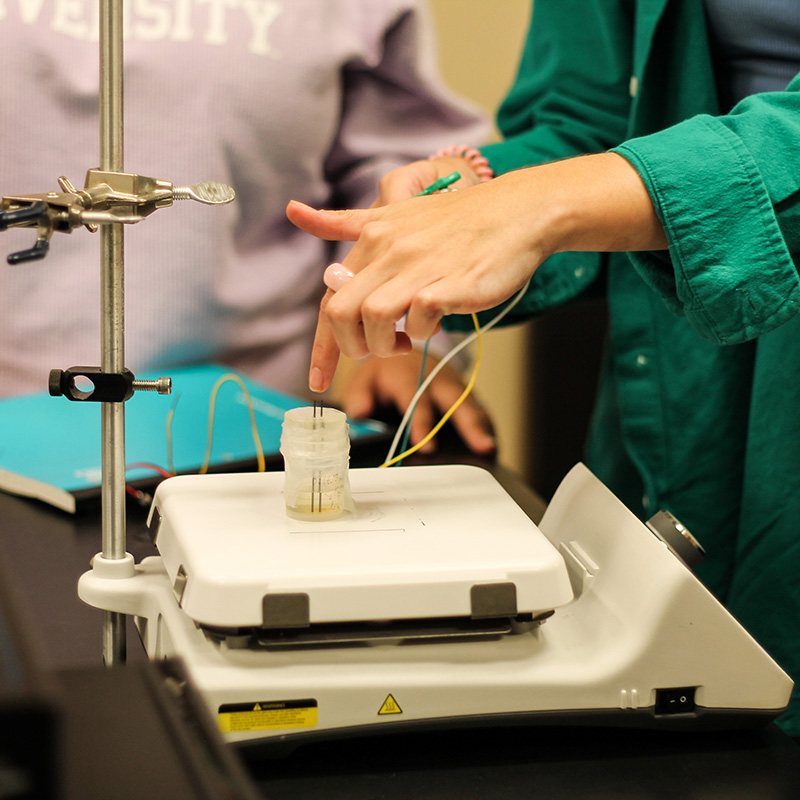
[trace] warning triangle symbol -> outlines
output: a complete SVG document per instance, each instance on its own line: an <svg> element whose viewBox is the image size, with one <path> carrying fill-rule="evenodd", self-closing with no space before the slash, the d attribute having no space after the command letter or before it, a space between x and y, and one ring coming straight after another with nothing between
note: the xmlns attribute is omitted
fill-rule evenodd
<svg viewBox="0 0 800 800"><path fill-rule="evenodd" d="M402 710L393 696L390 693L385 700L378 713L379 715L402 714Z"/></svg>

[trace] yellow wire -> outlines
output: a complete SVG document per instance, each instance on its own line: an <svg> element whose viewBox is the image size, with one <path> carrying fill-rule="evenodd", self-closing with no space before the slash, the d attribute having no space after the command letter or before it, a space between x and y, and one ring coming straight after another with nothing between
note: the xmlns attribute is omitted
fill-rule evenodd
<svg viewBox="0 0 800 800"><path fill-rule="evenodd" d="M217 393L222 385L228 381L235 381L241 388L245 397L250 417L252 437L255 445L258 467L258 471L263 472L266 468L265 459L262 444L258 433L253 402L250 393L241 378L232 372L220 377L215 384L210 395L207 441L207 446L203 464L200 469L199 474L206 474L209 467L212 449L214 418Z"/></svg>
<svg viewBox="0 0 800 800"><path fill-rule="evenodd" d="M176 408L180 397L180 392L175 397L173 402L168 412L166 420L166 435L167 457L168 470L172 475L176 475L176 471L174 467L173 458L173 449L172 424Z"/></svg>
<svg viewBox="0 0 800 800"><path fill-rule="evenodd" d="M432 439L460 406L468 396L474 387L480 367L482 355L482 335L477 316L473 312L472 317L476 332L477 349L475 362L470 380L461 395L445 413L440 420L428 434L418 443L390 460L383 463L380 467L389 467L417 451Z"/></svg>

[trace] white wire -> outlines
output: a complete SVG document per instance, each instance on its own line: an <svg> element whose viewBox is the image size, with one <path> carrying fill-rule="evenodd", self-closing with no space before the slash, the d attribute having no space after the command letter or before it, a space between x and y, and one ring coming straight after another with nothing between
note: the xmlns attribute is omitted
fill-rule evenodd
<svg viewBox="0 0 800 800"><path fill-rule="evenodd" d="M405 428L413 415L416 406L420 398L432 381L443 367L454 357L477 338L478 333L475 331L450 350L439 362L419 387L411 401L401 421L392 443L385 462L391 461L394 457ZM488 331L503 319L516 305L524 295L530 285L530 278L506 307L495 316L491 321L481 328L482 333Z"/></svg>

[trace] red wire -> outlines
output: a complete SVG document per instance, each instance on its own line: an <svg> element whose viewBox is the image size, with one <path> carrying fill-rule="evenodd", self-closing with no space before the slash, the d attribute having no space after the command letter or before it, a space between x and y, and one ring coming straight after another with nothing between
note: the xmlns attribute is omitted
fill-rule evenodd
<svg viewBox="0 0 800 800"><path fill-rule="evenodd" d="M144 462L137 462L126 465L126 471L137 468L142 469L148 469L166 478L172 477L171 473L156 465Z"/></svg>

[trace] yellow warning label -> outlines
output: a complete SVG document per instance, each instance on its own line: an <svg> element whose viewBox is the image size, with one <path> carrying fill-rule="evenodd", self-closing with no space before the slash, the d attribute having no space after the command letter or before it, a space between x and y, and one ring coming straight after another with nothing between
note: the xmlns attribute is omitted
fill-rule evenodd
<svg viewBox="0 0 800 800"><path fill-rule="evenodd" d="M402 714L402 710L393 696L389 694L383 703L377 715Z"/></svg>
<svg viewBox="0 0 800 800"><path fill-rule="evenodd" d="M318 717L317 700L310 699L293 701L275 701L220 705L218 713L218 726L221 733L231 733L296 728L309 728L317 725Z"/></svg>

